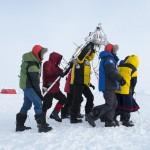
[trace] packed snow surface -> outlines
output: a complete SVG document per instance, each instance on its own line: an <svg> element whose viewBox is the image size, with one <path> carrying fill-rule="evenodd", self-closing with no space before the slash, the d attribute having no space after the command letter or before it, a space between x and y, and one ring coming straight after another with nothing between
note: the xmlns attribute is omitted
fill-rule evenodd
<svg viewBox="0 0 150 150"><path fill-rule="evenodd" d="M49 110L47 116L47 121L53 128L53 130L47 133L38 133L37 130L36 123L34 119L34 113L33 108L29 111L27 120L25 125L31 126L33 130L22 132L15 133L15 115L19 110L22 104L23 98L23 94L11 95L4 95L0 94L0 107L1 105L0 114L0 125L1 123L0 130L0 150L61 150L67 150L65 149L72 150L149 150L150 148L150 105L149 101L150 97L150 94L143 92L138 92L136 96L137 101L141 108L139 112L132 113L132 119L136 125L134 127L128 128L124 126L120 125L119 127L115 127L107 128L103 126L105 125L98 120L96 122L97 127L93 128L84 120L82 124L70 124L69 120L65 119L62 123L57 122L51 119L48 119L50 113L51 113L52 109ZM96 91L95 98L95 105L103 103L103 99L101 95ZM84 113L84 107L85 101L82 104L82 113Z"/></svg>

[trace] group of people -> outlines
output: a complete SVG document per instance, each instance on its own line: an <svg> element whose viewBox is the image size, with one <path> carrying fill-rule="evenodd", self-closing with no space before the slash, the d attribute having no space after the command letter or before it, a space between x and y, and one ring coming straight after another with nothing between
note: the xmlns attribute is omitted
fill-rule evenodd
<svg viewBox="0 0 150 150"><path fill-rule="evenodd" d="M43 63L43 73L42 77L43 81L42 90L40 88L41 63L43 59L43 55L47 52L47 48L45 48L40 45L35 45L32 49L32 51L24 54L22 58L21 70L20 75L20 88L23 89L24 95L24 101L22 106L19 112L16 116L16 131L22 131L27 130L32 128L25 126L25 122L27 118L27 113L33 103L35 112L35 119L37 123L38 132L47 132L53 129L46 121L47 112L50 107L51 109L53 98L58 100L50 116L50 118L55 120L59 122L66 118L70 119L70 123L81 123L84 116L80 113L81 104L84 99L86 100L85 109L85 119L90 125L94 127L96 126L95 122L98 118L103 122L105 122L105 127L120 126L116 116L120 115L120 120L124 126L130 127L134 125L130 118L130 112L137 111L139 107L135 100L133 96L135 87L137 80L137 70L139 63L138 56L134 55L127 56L124 60L120 61L120 63L117 67L118 58L117 56L118 46L110 43L105 46L104 51L100 52L99 57L100 61L99 72L99 91L103 91L103 96L105 100L105 104L96 106L94 106L94 97L92 93L91 88L95 89L95 86L91 82L91 67L90 63L94 58L96 52L94 43L90 42L81 50L78 56L69 62L69 67L63 71L60 67L60 64L63 56L56 52L52 52L49 56L49 60ZM60 79L66 75L65 94L60 90ZM41 91L45 92L51 85L52 87L44 97ZM59 80L53 85L57 78Z"/></svg>

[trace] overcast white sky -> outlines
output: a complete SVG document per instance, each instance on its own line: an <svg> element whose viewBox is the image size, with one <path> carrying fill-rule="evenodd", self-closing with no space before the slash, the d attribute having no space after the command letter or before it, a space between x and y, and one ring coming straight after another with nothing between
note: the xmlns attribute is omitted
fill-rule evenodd
<svg viewBox="0 0 150 150"><path fill-rule="evenodd" d="M21 58L22 54L30 50L34 44L41 44L49 49L49 53L53 51L57 51L63 54L66 59L68 59L74 51L75 47L72 42L76 42L79 45L83 43L84 38L89 32L94 30L96 25L101 22L104 30L107 35L109 41L115 43L119 44L120 49L118 55L122 58L130 54L138 54L141 60L139 79L140 79L139 83L143 83L141 88L150 87L149 83L150 65L148 64L150 45L150 11L150 0L23 0L0 0L0 67L1 71L0 76L0 88L7 87L18 87L18 76L20 69Z"/></svg>

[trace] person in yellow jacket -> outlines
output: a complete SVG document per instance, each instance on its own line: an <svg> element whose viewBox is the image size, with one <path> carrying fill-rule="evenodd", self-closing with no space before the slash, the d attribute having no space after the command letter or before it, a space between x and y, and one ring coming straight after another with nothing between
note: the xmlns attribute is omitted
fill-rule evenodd
<svg viewBox="0 0 150 150"><path fill-rule="evenodd" d="M139 107L134 98L133 95L135 91L134 90L137 82L137 78L138 72L137 74L137 69L139 65L139 59L137 55L129 55L131 56L127 56L124 60L120 62L120 65L118 67L119 72L124 78L126 82L126 84L122 86L121 85L121 89L117 91L116 92L118 103L117 109L116 112L116 116L119 115L120 115L120 120L122 121L122 125L129 127L134 126L134 125L132 121L130 121L130 112L134 112L138 110L139 108Z"/></svg>
<svg viewBox="0 0 150 150"><path fill-rule="evenodd" d="M87 103L86 101L85 112L87 114L91 111L93 107L93 103L94 97L89 87L92 87L94 90L94 86L90 83L91 77L91 68L90 61L94 59L95 54L94 45L93 43L89 43L81 52L75 61L73 67L72 66L71 78L71 82L70 82L73 93L72 106L71 105L70 119L70 123L79 123L83 121L76 116L78 116L78 112L80 108L80 104L82 101L82 94L86 97Z"/></svg>

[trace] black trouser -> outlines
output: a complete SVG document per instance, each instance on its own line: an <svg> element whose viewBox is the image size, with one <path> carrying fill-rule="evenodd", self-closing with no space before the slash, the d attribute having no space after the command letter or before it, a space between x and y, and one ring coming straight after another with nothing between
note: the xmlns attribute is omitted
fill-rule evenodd
<svg viewBox="0 0 150 150"><path fill-rule="evenodd" d="M93 103L94 97L89 87L85 85L73 85L73 97L71 109L71 118L77 118L78 111L80 107L80 105L82 101L82 94L85 96L87 101L86 100L85 113L87 114L91 111L93 107Z"/></svg>
<svg viewBox="0 0 150 150"><path fill-rule="evenodd" d="M67 93L67 101L64 106L62 110L62 113L65 114L69 114L70 116L71 109L73 98L73 86L70 86L70 93ZM83 96L80 100L80 104L79 108L78 113L80 113L80 107L83 100Z"/></svg>
<svg viewBox="0 0 150 150"><path fill-rule="evenodd" d="M123 111L121 110L117 110L116 112L115 119L119 114L120 116L120 121L124 122L128 122L129 121L131 116L130 113L130 112Z"/></svg>
<svg viewBox="0 0 150 150"><path fill-rule="evenodd" d="M62 110L62 114L67 115L65 114L70 114L70 110L72 103L72 93L67 93L67 101Z"/></svg>
<svg viewBox="0 0 150 150"><path fill-rule="evenodd" d="M104 93L103 91L103 96L105 100L105 104L94 107L93 112L95 119L97 119L101 117L105 116L105 120L108 121L112 121L114 120L115 112L117 105L117 100L116 95L114 91L105 91Z"/></svg>
<svg viewBox="0 0 150 150"><path fill-rule="evenodd" d="M73 88L70 84L70 91L71 92L67 93L67 99L65 104L62 110L62 112L64 115L69 114L70 114L71 104L72 106L73 92Z"/></svg>
<svg viewBox="0 0 150 150"><path fill-rule="evenodd" d="M60 104L64 105L66 102L66 96L60 91L56 93L48 93L44 98L43 107L42 108L43 112L46 112L50 107L51 109L52 103L53 98L54 98L59 101Z"/></svg>

